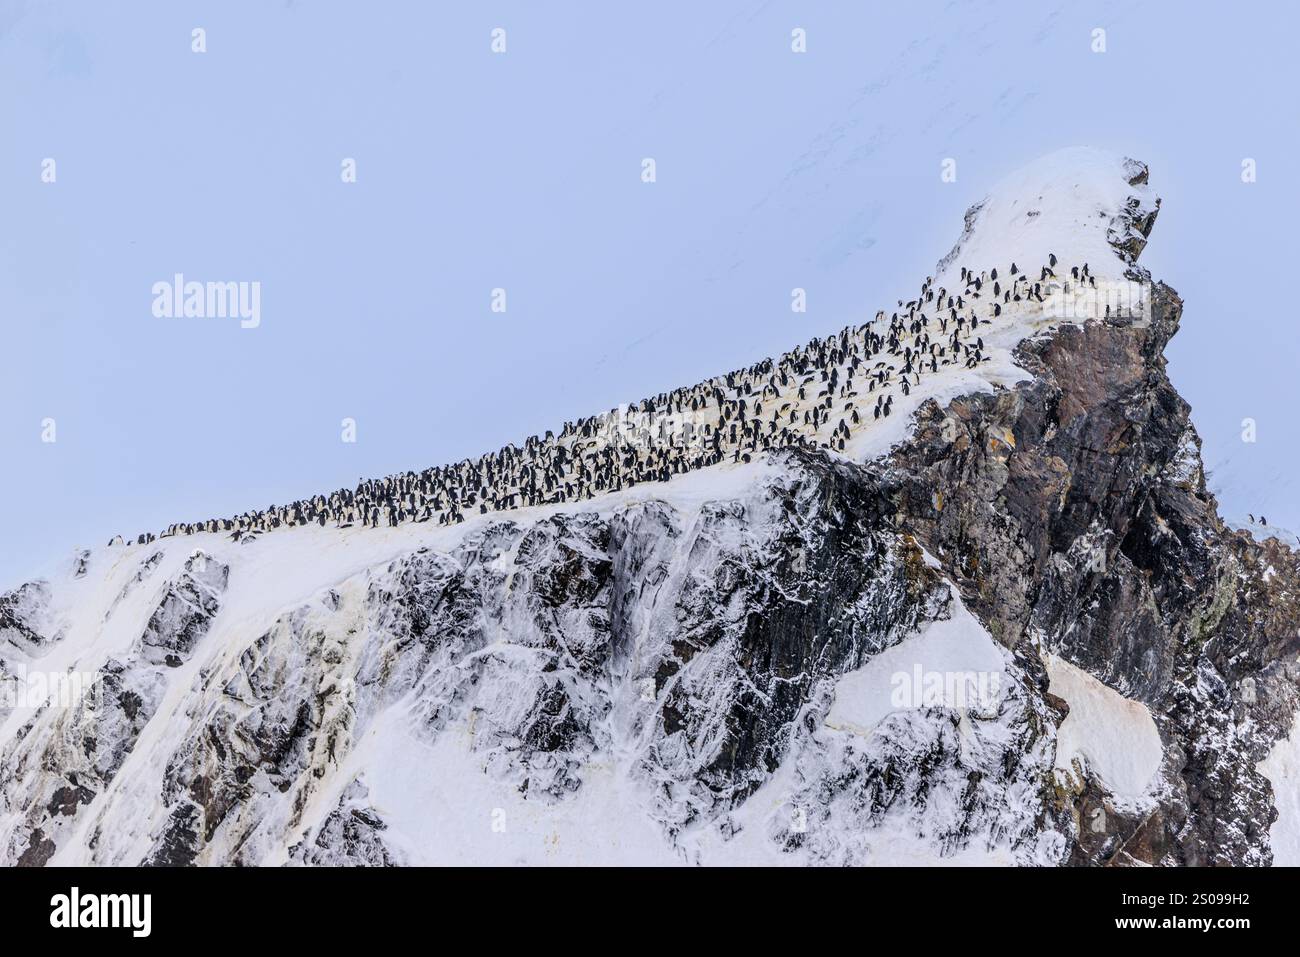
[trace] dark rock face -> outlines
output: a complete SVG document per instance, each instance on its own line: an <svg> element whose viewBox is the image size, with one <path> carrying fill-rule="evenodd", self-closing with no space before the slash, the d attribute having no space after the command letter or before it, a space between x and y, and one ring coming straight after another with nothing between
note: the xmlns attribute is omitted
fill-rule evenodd
<svg viewBox="0 0 1300 957"><path fill-rule="evenodd" d="M1048 803L1055 723L1063 717L1043 700L1035 673L1037 657L1016 661L1009 673L1018 676L995 709L963 715L946 708L899 710L888 716L871 736L839 734L811 722L797 729L806 742L794 751L796 768L803 785L793 796L792 805L802 812L797 818L776 819L769 835L787 851L805 850L820 864L857 865L877 862L872 847L874 832L900 820L925 837L936 855L944 856L971 849L1006 847L1012 860L1042 863L1060 861L1072 826L1069 815ZM907 862L886 856L879 863L894 864Z"/></svg>
<svg viewBox="0 0 1300 957"><path fill-rule="evenodd" d="M48 626L44 623L46 610L50 601L50 589L47 582L39 581L26 583L14 590L0 595L0 646L7 645L20 653L38 651L57 639L57 635L48 634Z"/></svg>
<svg viewBox="0 0 1300 957"><path fill-rule="evenodd" d="M178 667L188 660L196 644L206 632L219 606L219 596L227 587L229 567L198 551L186 562L184 575L177 580L168 591L146 626L141 642L144 659L150 663Z"/></svg>
<svg viewBox="0 0 1300 957"><path fill-rule="evenodd" d="M834 681L945 611L948 591L911 541L894 530L887 503L872 472L809 452L784 452L785 475L769 485L766 517L737 503L706 508L684 547L689 548L672 613L672 636L652 672L661 735L643 758L650 777L663 782L667 797L660 808L671 828L735 806L770 777L789 748L795 717Z"/></svg>
<svg viewBox="0 0 1300 957"><path fill-rule="evenodd" d="M1155 285L1150 324L1092 321L1022 345L1019 359L1036 377L1015 389L923 409L917 438L894 456L901 522L940 560L970 606L1004 645L1018 652L1031 645L1052 651L1152 710L1165 745L1164 794L1159 809L1141 821L1128 819L1098 792L1072 796L1076 814L1095 804L1106 808L1107 829L1082 832L1069 858L1076 863L1268 864L1267 830L1274 817L1270 785L1255 768L1295 715L1300 572L1296 555L1274 541L1261 546L1223 526L1205 483L1188 407L1164 375L1163 349L1177 327L1182 303L1168 286ZM934 507L934 490L942 492L942 508Z"/></svg>
<svg viewBox="0 0 1300 957"><path fill-rule="evenodd" d="M141 865L148 867L186 867L195 863L200 843L198 828L199 809L195 805L186 803L174 806L168 817L166 826Z"/></svg>
<svg viewBox="0 0 1300 957"><path fill-rule="evenodd" d="M662 809L672 828L743 799L773 772L787 743L790 723L823 681L854 667L940 611L947 592L915 548L884 527L886 502L863 483L857 469L805 452L788 452L789 473L763 490L758 502L706 505L690 527L658 502L632 507L608 519L595 514L553 515L524 532L509 523L494 525L448 557L419 553L393 567L399 590L370 588L367 600L378 631L393 635L388 652L357 677L361 687L424 671L417 689L431 734L466 707L475 714L475 737L489 768L525 793L558 799L579 787L585 760L609 743L600 726L627 696L651 706L632 717L637 729L650 725L652 742L641 758L645 774L664 779L668 794ZM436 667L440 657L467 662L448 672ZM508 573L492 567L513 548ZM497 634L509 639L509 652L492 644ZM648 650L643 635L657 636Z"/></svg>
<svg viewBox="0 0 1300 957"><path fill-rule="evenodd" d="M389 828L381 814L365 803L368 791L360 781L354 781L345 791L336 809L332 811L319 828L312 843L302 842L289 850L290 863L300 865L383 867L399 866L406 862L401 854L386 844L383 833Z"/></svg>

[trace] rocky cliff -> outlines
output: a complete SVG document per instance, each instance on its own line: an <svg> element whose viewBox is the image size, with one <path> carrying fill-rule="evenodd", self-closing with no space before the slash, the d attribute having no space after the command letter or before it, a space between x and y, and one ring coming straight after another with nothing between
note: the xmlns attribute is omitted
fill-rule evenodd
<svg viewBox="0 0 1300 957"><path fill-rule="evenodd" d="M12 700L0 709L0 859L9 864L764 863L1268 864L1292 850L1300 821L1279 819L1280 789L1295 789L1295 716L1300 705L1300 557L1281 544L1227 529L1206 486L1190 411L1166 376L1163 351L1181 321L1180 298L1136 267L1156 207L1125 197L1100 226L1120 271L1147 291L1142 315L1091 314L1042 323L1008 341L1016 375L1005 383L920 398L900 440L868 456L792 447L735 468L716 467L583 503L484 516L454 528L288 529L243 545L214 534L80 554L66 567L0 597L0 665L8 676L82 674L87 689L64 700ZM1054 200L1039 187L1011 203L999 192L969 213L962 241L941 270L991 249L1025 257L1026 235L989 230L1008 210L1032 223ZM1122 164L1123 184L1143 186L1145 166Z"/></svg>

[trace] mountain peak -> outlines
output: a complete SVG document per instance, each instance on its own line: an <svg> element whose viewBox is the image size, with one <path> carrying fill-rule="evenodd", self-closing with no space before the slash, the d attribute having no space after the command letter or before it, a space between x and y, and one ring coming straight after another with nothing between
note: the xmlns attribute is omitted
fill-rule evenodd
<svg viewBox="0 0 1300 957"><path fill-rule="evenodd" d="M1150 281L1141 322L1082 297L1082 312L1057 315L1052 300L1133 268L1158 206L1140 162L1071 149L1041 159L995 187L971 210L947 271L896 312L746 368L467 462L236 518L79 555L61 574L0 597L0 673L31 692L0 704L0 862L26 864L769 863L1294 864L1300 811L1274 793L1294 793L1300 677L1285 664L1300 625L1300 555L1226 529L1206 484L1190 410L1166 376L1162 351L1183 307L1174 290ZM46 703L51 674L82 674L91 693ZM704 439L685 457L659 423Z"/></svg>
<svg viewBox="0 0 1300 957"><path fill-rule="evenodd" d="M963 266L977 270L1003 266L1009 262L1035 268L1050 252L1069 265L1088 263L1094 275L1116 279L1136 262L1153 227L1161 201L1149 184L1149 171L1145 163L1110 152L1086 147L1068 147L1044 155L1002 179L967 211L962 236L936 267L941 284L947 273Z"/></svg>

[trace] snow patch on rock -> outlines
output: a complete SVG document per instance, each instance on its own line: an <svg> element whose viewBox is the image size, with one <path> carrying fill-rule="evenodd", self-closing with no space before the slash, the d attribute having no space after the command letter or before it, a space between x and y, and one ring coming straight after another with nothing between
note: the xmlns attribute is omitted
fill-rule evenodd
<svg viewBox="0 0 1300 957"><path fill-rule="evenodd" d="M1056 768L1068 774L1078 774L1079 767L1096 775L1110 791L1118 804L1137 807L1148 800L1163 758L1162 742L1151 713L1145 705L1121 695L1081 669L1054 655L1048 655L1046 665L1050 680L1049 692L1065 700L1071 710L1058 729Z"/></svg>
<svg viewBox="0 0 1300 957"><path fill-rule="evenodd" d="M991 710L1011 680L1006 670L1008 656L957 597L954 589L950 617L928 623L914 636L880 653L862 667L841 677L835 688L834 700L825 723L832 728L866 736L892 713L923 707L949 707L961 713Z"/></svg>
<svg viewBox="0 0 1300 957"><path fill-rule="evenodd" d="M1297 714L1288 737L1278 739L1269 754L1257 767L1272 785L1278 817L1271 827L1269 834L1274 866L1300 866L1300 713Z"/></svg>

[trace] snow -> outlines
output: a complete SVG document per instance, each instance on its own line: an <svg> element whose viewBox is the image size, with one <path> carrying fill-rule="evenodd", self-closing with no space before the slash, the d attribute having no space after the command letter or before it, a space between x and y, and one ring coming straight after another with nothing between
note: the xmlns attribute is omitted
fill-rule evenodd
<svg viewBox="0 0 1300 957"><path fill-rule="evenodd" d="M1273 866L1300 866L1300 712L1297 712L1288 735L1278 740L1266 758L1258 764L1258 769L1272 785L1278 817L1270 827L1269 838L1274 857Z"/></svg>
<svg viewBox="0 0 1300 957"><path fill-rule="evenodd" d="M1071 147L1049 153L1013 172L990 189L957 246L941 261L938 280L953 288L962 265L976 270L1005 267L1014 260L1021 268L1037 269L1051 251L1066 268L1087 262L1095 275L1113 278L1121 277L1128 265L1111 244L1113 220L1133 196L1142 210L1152 210L1159 201L1148 184L1130 185L1127 181L1136 165L1116 153L1085 147Z"/></svg>
<svg viewBox="0 0 1300 957"><path fill-rule="evenodd" d="M482 757L471 752L472 730L441 735L431 746L409 733L409 722L399 708L390 710L368 731L335 777L339 787L360 773L369 790L368 801L390 826L383 837L413 866L615 865L632 863L659 866L686 863L640 806L640 797L610 763L592 762L584 768L582 788L559 804L525 799L517 790L484 774ZM305 817L304 832L334 807L338 794L321 795ZM266 863L284 863L278 857Z"/></svg>
<svg viewBox="0 0 1300 957"><path fill-rule="evenodd" d="M1047 655L1046 662L1049 678L1049 692L1065 700L1071 710L1058 729L1056 768L1068 775L1074 775L1076 761L1096 775L1109 790L1119 805L1136 808L1147 803L1163 757L1162 741L1150 712L1145 705L1121 695L1081 669L1054 655Z"/></svg>
<svg viewBox="0 0 1300 957"><path fill-rule="evenodd" d="M876 655L862 667L843 676L836 686L834 700L825 724L830 727L866 736L892 713L921 706L949 706L963 712L969 709L986 710L995 705L1000 693L1011 679L1006 672L1006 654L954 594L951 617L926 624L916 635Z"/></svg>
<svg viewBox="0 0 1300 957"><path fill-rule="evenodd" d="M771 835L787 830L802 814L809 842L820 847L853 848L857 858L876 866L1008 866L1028 859L1042 864L1058 862L1063 842L1053 832L1043 832L1037 846L1015 854L1003 840L990 843L978 832L964 845L944 849L941 834L957 820L969 781L963 769L931 778L924 803L916 809L901 801L876 821L865 821L862 808L822 815L819 773L834 779L855 774L856 761L875 746L906 748L911 741L930 756L934 739L927 734L950 711L959 715L962 758L972 767L987 766L993 753L1009 739L1001 716L997 716L1000 694L986 707L971 707L957 699L924 700L918 705L900 699L899 687L909 688L916 667L926 674L986 676L995 690L1011 688L1010 657L966 609L953 589L948 618L931 622L834 683L832 704L812 742L798 742L773 776L729 817L734 836L724 842L715 828L701 826L688 829L681 840L693 858L717 864L796 864L808 861L806 847L794 852L779 850ZM1017 812L1008 808L1008 826Z"/></svg>
<svg viewBox="0 0 1300 957"><path fill-rule="evenodd" d="M1288 529L1272 525L1265 525L1257 521L1241 520L1229 520L1225 523L1232 529L1248 532L1254 540L1261 543L1271 538L1276 539L1291 549L1300 551L1300 535Z"/></svg>
<svg viewBox="0 0 1300 957"><path fill-rule="evenodd" d="M788 763L783 765L764 786L730 816L737 833L724 843L715 830L701 828L687 833L684 838L693 858L718 866L795 866L808 863L801 855L782 852L768 837L774 826L784 825L804 807L790 798L795 787ZM990 851L974 843L949 853L941 853L932 836L919 832L912 821L901 815L887 817L868 832L848 835L864 844L866 865L885 867L1011 867L1017 862L1008 848L998 846Z"/></svg>

